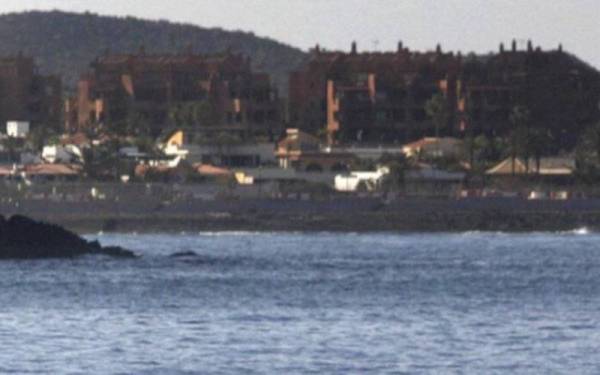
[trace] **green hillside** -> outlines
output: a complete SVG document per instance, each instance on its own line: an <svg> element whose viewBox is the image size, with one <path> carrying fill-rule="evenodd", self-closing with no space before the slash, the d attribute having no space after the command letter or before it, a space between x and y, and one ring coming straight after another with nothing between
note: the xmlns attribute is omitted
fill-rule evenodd
<svg viewBox="0 0 600 375"><path fill-rule="evenodd" d="M307 56L300 50L267 38L260 38L251 33L236 31L227 31L215 28L209 29L191 25L171 23L166 21L149 21L128 17L124 18L103 16L92 14L78 14L55 11L49 12L39 12L15 13L0 15L0 56L15 55L20 52L35 57L42 72L62 75L67 89L73 89L79 75L87 70L91 61L97 56L108 50L114 53L136 52L143 45L147 53L182 52L191 46L195 53L214 53L221 52L229 48L233 51L243 53L251 57L255 70L271 73L282 94L286 96L287 74L301 63Z"/></svg>

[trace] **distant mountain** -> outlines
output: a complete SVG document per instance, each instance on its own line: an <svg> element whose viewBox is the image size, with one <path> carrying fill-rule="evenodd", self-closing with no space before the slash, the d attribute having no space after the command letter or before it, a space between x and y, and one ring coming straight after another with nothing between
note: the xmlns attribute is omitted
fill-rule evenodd
<svg viewBox="0 0 600 375"><path fill-rule="evenodd" d="M213 28L209 29L187 24L178 24L165 21L149 21L128 17L124 18L103 16L87 13L83 14L67 13L58 11L46 12L35 11L0 15L0 56L10 56L20 53L34 57L42 72L62 75L65 88L73 90L80 74L86 72L94 59L108 50L113 53L137 52L143 45L147 53L180 53L191 47L194 52L208 54L222 52L229 48L234 52L240 52L251 57L255 70L270 73L283 96L287 95L287 82L288 72L299 66L308 55L298 49L267 38L258 37L251 33Z"/></svg>

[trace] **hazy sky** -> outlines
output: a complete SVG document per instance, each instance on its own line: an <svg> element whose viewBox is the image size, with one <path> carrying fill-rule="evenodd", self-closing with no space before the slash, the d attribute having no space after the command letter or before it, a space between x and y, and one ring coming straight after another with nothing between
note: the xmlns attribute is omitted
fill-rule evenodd
<svg viewBox="0 0 600 375"><path fill-rule="evenodd" d="M168 20L191 23L206 27L221 27L225 29L251 31L260 36L267 36L306 50L318 43L329 49L348 49L352 40L356 40L360 49L395 49L398 41L403 40L406 46L416 49L433 49L438 41L445 50L455 50L485 52L496 49L502 40L508 46L512 38L524 41L530 38L544 49L556 48L561 41L565 48L600 68L600 0L332 0L86 0L0 0L0 13L36 9L56 9L81 12L88 10L96 13L114 15L132 15L143 18Z"/></svg>

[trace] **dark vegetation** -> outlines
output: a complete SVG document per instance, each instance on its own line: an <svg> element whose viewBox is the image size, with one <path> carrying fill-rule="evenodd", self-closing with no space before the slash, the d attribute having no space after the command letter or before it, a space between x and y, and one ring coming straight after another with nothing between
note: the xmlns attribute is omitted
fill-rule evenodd
<svg viewBox="0 0 600 375"><path fill-rule="evenodd" d="M98 55L108 51L112 53L125 53L138 52L143 45L146 53L180 53L190 50L196 53L207 54L220 53L228 49L251 57L254 69L271 74L282 95L286 94L288 72L299 66L306 57L303 51L270 39L258 37L251 33L236 31L227 31L216 28L209 29L186 24L178 24L165 21L149 21L128 17L124 18L104 16L87 13L83 14L67 13L58 11L46 12L36 11L32 12L4 14L0 16L0 56L16 55L20 52L25 55L34 57L43 73L54 74L63 76L66 89L73 90L80 74L88 69L89 65Z"/></svg>

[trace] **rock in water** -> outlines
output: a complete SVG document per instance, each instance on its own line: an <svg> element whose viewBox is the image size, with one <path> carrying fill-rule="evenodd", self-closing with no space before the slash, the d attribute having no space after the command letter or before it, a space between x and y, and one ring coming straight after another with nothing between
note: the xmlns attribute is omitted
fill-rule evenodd
<svg viewBox="0 0 600 375"><path fill-rule="evenodd" d="M133 252L117 247L103 247L96 241L87 241L74 233L56 225L36 221L24 216L16 215L11 217L7 220L0 214L0 259L25 259L48 258L68 258L92 254L102 254L116 257L131 258L137 257Z"/></svg>

